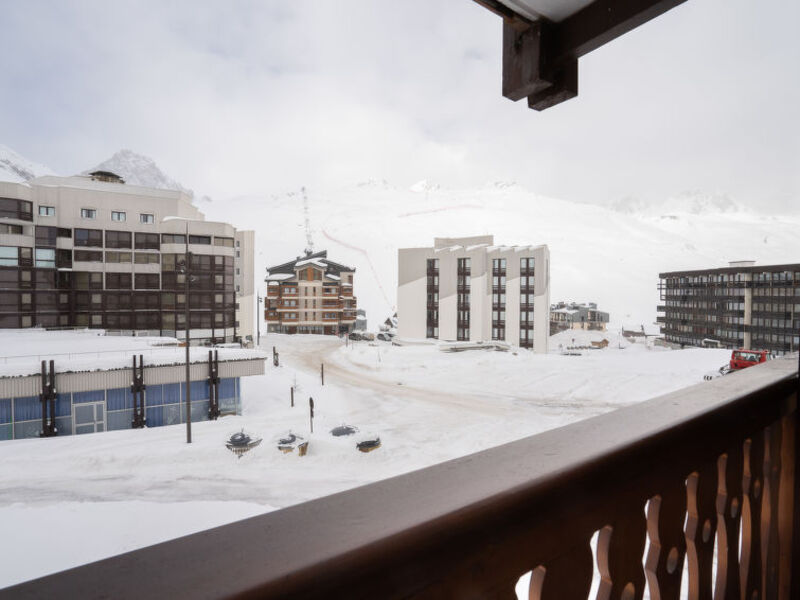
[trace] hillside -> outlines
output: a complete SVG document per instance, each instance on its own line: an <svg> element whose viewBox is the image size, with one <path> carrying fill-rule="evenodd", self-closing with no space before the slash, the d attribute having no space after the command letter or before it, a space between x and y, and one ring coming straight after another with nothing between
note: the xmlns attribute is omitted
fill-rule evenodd
<svg viewBox="0 0 800 600"><path fill-rule="evenodd" d="M6 146L0 144L0 181L4 181L18 183L23 183L35 177L54 174L49 168L29 160Z"/></svg>
<svg viewBox="0 0 800 600"><path fill-rule="evenodd" d="M800 217L759 216L741 209L715 213L711 205L699 214L690 211L697 203L685 203L666 214L647 212L627 214L604 207L543 197L513 184L497 183L475 190L446 190L428 182L400 190L385 182L372 181L334 191L308 190L315 249L328 249L331 258L357 267L356 292L372 329L392 311L396 302L397 248L431 245L434 236L446 237L494 233L496 244L549 244L551 255L551 300L597 301L600 309L611 312L612 327L644 325L653 330L658 300L658 273L671 270L727 266L729 260L753 259L763 264L799 261ZM305 246L302 201L299 191L280 194L236 198L203 207L209 218L225 220L257 231L256 276L259 284L266 267L298 256Z"/></svg>

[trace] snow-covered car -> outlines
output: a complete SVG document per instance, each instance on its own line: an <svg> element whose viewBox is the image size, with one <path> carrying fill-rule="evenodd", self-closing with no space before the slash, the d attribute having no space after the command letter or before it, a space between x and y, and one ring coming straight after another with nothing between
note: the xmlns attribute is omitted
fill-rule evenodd
<svg viewBox="0 0 800 600"><path fill-rule="evenodd" d="M358 332L352 332L348 335L348 339L352 341L360 341L364 339L362 334Z"/></svg>
<svg viewBox="0 0 800 600"><path fill-rule="evenodd" d="M376 339L382 341L391 342L392 336L385 332L381 332L377 334Z"/></svg>

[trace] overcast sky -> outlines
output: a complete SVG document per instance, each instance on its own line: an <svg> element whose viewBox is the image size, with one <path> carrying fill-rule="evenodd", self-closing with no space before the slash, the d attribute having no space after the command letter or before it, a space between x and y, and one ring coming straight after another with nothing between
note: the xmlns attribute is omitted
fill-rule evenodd
<svg viewBox="0 0 800 600"><path fill-rule="evenodd" d="M657 200L688 190L728 193L740 202L785 211L800 200L800 41L800 3L783 0L691 0L580 60L580 96L541 114L501 97L501 20L470 0L358 0L190 2L89 2L5 0L0 6L0 142L64 175L82 171L125 147L152 157L167 174L197 191L219 198L309 186L341 186L373 177L403 188L423 178L448 187L475 187L492 180L512 180L541 193L576 201L604 203L627 197Z"/></svg>

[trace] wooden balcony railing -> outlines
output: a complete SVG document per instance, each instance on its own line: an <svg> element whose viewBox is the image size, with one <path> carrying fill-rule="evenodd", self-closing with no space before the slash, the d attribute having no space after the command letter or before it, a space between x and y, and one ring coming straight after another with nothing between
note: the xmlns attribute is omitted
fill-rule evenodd
<svg viewBox="0 0 800 600"><path fill-rule="evenodd" d="M117 556L0 591L0 598L187 598L423 598L512 599L519 576L531 571L531 598L572 600L588 598L596 562L600 598L640 600L647 585L651 598L680 599L682 588L698 599L800 599L800 505L798 501L797 372L794 360L775 360L723 378L435 466ZM213 568L197 568L213 557Z"/></svg>

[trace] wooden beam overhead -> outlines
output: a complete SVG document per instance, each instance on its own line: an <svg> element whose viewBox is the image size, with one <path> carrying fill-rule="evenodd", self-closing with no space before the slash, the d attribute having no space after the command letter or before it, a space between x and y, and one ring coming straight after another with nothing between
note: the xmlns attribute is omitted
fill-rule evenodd
<svg viewBox="0 0 800 600"><path fill-rule="evenodd" d="M529 108L543 110L576 96L578 89L577 61L582 56L673 8L686 0L597 0L558 22L549 21L543 17L533 20L515 11L500 0L473 0L503 18L503 69L502 94L515 102L527 96ZM530 14L536 14L536 0L525 0L525 6Z"/></svg>

